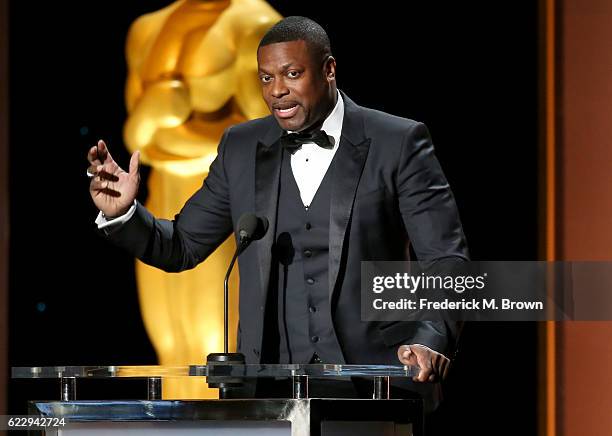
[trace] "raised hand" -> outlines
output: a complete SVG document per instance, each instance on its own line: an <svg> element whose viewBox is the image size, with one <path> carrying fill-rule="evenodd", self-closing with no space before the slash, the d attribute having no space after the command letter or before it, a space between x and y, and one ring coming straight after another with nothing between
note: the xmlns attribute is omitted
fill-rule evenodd
<svg viewBox="0 0 612 436"><path fill-rule="evenodd" d="M104 141L99 140L96 146L91 147L87 157L90 165L87 171L91 178L89 191L95 206L108 218L118 217L126 213L133 203L138 191L140 179L139 168L139 151L135 151L130 158L129 172L124 171L113 159Z"/></svg>

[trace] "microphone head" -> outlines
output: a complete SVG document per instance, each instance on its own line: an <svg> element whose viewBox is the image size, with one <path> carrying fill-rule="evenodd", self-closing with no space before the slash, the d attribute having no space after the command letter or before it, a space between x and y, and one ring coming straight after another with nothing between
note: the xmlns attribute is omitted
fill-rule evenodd
<svg viewBox="0 0 612 436"><path fill-rule="evenodd" d="M246 237L250 239L252 234L254 233L257 227L257 218L255 214L249 213L244 213L239 219L237 226L240 237Z"/></svg>
<svg viewBox="0 0 612 436"><path fill-rule="evenodd" d="M261 239L266 233L269 227L269 223L266 217L258 217L254 214L250 213L245 213L240 218L237 225L239 237L241 241L247 239L250 241Z"/></svg>

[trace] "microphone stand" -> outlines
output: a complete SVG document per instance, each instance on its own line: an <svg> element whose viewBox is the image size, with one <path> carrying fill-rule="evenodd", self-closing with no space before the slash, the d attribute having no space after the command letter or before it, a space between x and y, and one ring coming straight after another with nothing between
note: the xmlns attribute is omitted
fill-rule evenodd
<svg viewBox="0 0 612 436"><path fill-rule="evenodd" d="M234 265L237 258L241 251L242 241L239 245L234 254L228 269L225 276L224 283L224 353L227 354L228 352L228 323L229 317L228 313L229 307L228 300L229 302L229 278Z"/></svg>
<svg viewBox="0 0 612 436"><path fill-rule="evenodd" d="M229 316L228 314L229 306L228 302L229 298L229 278L237 258L250 242L246 234L240 233L240 239L224 279L224 353L212 353L208 354L206 363L210 374L211 367L222 365L237 364L245 364L245 356L241 353L228 353L228 328ZM219 398L222 399L230 398L230 389L242 386L242 380L225 376L207 376L207 382L210 388L219 388Z"/></svg>

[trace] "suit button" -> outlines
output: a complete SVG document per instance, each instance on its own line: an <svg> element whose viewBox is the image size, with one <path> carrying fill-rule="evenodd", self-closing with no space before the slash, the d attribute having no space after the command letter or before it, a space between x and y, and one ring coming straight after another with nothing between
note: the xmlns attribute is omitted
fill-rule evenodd
<svg viewBox="0 0 612 436"><path fill-rule="evenodd" d="M312 255L312 251L310 250L304 250L304 255L305 257L310 258Z"/></svg>
<svg viewBox="0 0 612 436"><path fill-rule="evenodd" d="M309 310L311 313L315 313L317 311L316 307L312 306L311 307L310 305Z"/></svg>
<svg viewBox="0 0 612 436"><path fill-rule="evenodd" d="M311 223L307 222L305 226L306 230L310 230L312 228Z"/></svg>
<svg viewBox="0 0 612 436"><path fill-rule="evenodd" d="M308 277L306 281L309 285L313 285L315 282L315 280L314 279L309 277L309 279Z"/></svg>
<svg viewBox="0 0 612 436"><path fill-rule="evenodd" d="M317 336L313 336L312 335L311 340L313 343L317 343L319 341L319 337Z"/></svg>
<svg viewBox="0 0 612 436"><path fill-rule="evenodd" d="M257 356L259 357L260 353L259 350L255 349L253 349L253 353Z"/></svg>

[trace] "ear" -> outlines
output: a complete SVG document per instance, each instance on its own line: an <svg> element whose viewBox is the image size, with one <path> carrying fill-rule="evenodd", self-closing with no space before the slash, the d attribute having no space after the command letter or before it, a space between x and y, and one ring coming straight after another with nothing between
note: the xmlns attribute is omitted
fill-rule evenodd
<svg viewBox="0 0 612 436"><path fill-rule="evenodd" d="M325 75L328 82L330 82L335 81L336 73L336 62L334 57L332 56L328 56L327 60L326 60L324 65Z"/></svg>

